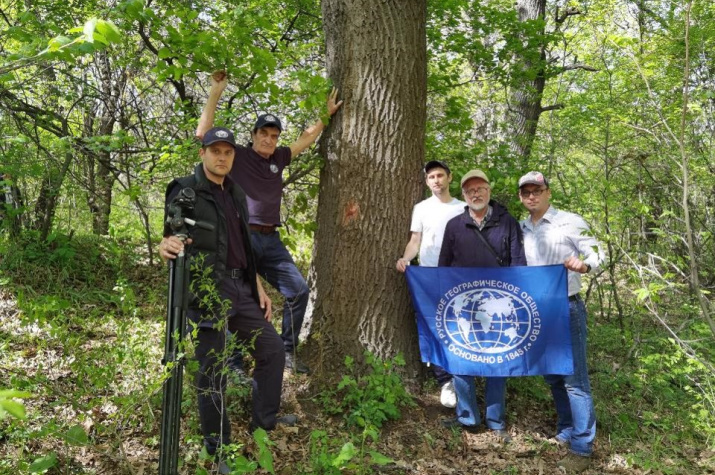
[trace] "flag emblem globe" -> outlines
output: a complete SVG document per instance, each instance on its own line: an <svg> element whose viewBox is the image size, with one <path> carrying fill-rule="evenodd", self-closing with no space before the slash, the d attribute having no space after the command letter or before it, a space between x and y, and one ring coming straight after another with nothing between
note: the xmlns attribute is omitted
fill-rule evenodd
<svg viewBox="0 0 715 475"><path fill-rule="evenodd" d="M448 302L444 314L444 322L447 335L457 345L473 352L494 354L511 351L523 343L530 333L532 320L531 311L524 301L512 294L496 289L478 289L460 293Z"/></svg>

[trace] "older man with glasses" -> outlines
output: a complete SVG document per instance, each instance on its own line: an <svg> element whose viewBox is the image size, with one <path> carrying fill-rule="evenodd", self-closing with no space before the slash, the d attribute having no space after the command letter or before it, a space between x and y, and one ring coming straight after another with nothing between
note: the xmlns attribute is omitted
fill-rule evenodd
<svg viewBox="0 0 715 475"><path fill-rule="evenodd" d="M520 199L530 216L520 223L524 238L524 244L528 265L546 265L563 264L568 270L568 286L571 334L574 366L574 375L546 375L545 380L550 385L557 413L557 433L554 439L558 444L570 446L570 453L557 464L569 473L579 473L589 468L596 430L596 423L586 359L587 316L585 305L579 294L581 286L581 274L594 273L604 260L604 254L597 240L590 234L588 225L581 216L557 209L550 204L551 192L548 181L541 172L532 171L521 177L518 183Z"/></svg>
<svg viewBox="0 0 715 475"><path fill-rule="evenodd" d="M491 188L488 176L483 171L474 169L468 172L460 179L463 196L467 204L463 213L451 219L446 226L438 263L439 267L481 267L522 266L526 265L521 233L517 220L510 215L505 207L491 199ZM481 420L476 398L475 381L474 376L454 375L453 379L457 397L456 418L442 420L443 427L462 429L473 432L477 430ZM505 416L506 377L488 377L485 382L486 426L504 443L510 442L511 438L506 429Z"/></svg>

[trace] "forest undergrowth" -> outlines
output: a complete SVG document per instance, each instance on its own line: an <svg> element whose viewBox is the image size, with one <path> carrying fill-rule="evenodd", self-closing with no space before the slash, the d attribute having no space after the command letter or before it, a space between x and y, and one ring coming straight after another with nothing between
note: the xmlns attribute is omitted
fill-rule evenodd
<svg viewBox="0 0 715 475"><path fill-rule="evenodd" d="M30 234L14 241L0 240L0 391L0 470L0 474L150 474L158 471L166 270L162 265L149 266L131 244L96 237L53 235L48 243L38 243ZM367 354L365 367L346 358L344 372L325 379L320 388L309 376L285 374L283 410L300 416L298 426L278 429L261 438L248 432L249 387L239 379L229 381L228 401L234 442L225 452L236 473L327 474L347 473L444 474L557 474L556 461L564 455L563 449L549 443L555 424L550 392L541 378L511 378L507 397L509 430L515 440L506 446L485 432L464 434L441 428L439 421L454 414L440 405L436 386L430 381L403 381L400 357L384 362ZM680 327L681 337L697 350L700 361L685 353L625 291L622 297L633 300L622 320L596 308L594 299L589 300L589 363L599 425L593 467L585 473L674 474L715 474L715 377L706 366L715 360L707 327L695 322ZM182 406L180 474L211 473L212 465L202 450L191 375L186 375ZM666 317L676 321L677 311Z"/></svg>

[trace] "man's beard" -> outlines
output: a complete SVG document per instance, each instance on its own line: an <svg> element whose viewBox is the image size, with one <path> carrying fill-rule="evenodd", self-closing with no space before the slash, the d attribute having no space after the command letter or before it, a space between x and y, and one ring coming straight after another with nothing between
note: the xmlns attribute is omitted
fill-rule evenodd
<svg viewBox="0 0 715 475"><path fill-rule="evenodd" d="M486 208L488 204L487 202L477 203L470 203L472 202L468 203L468 206L472 211L477 212L481 211Z"/></svg>

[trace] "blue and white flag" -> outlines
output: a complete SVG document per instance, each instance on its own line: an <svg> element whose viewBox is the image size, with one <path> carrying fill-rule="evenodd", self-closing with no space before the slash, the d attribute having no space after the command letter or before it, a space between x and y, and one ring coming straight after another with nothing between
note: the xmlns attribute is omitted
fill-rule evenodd
<svg viewBox="0 0 715 475"><path fill-rule="evenodd" d="M546 266L475 268L408 266L406 275L416 313L422 361L439 365L452 374L479 376L525 376L547 374L573 374L572 348L570 335L567 272L563 265Z"/></svg>

